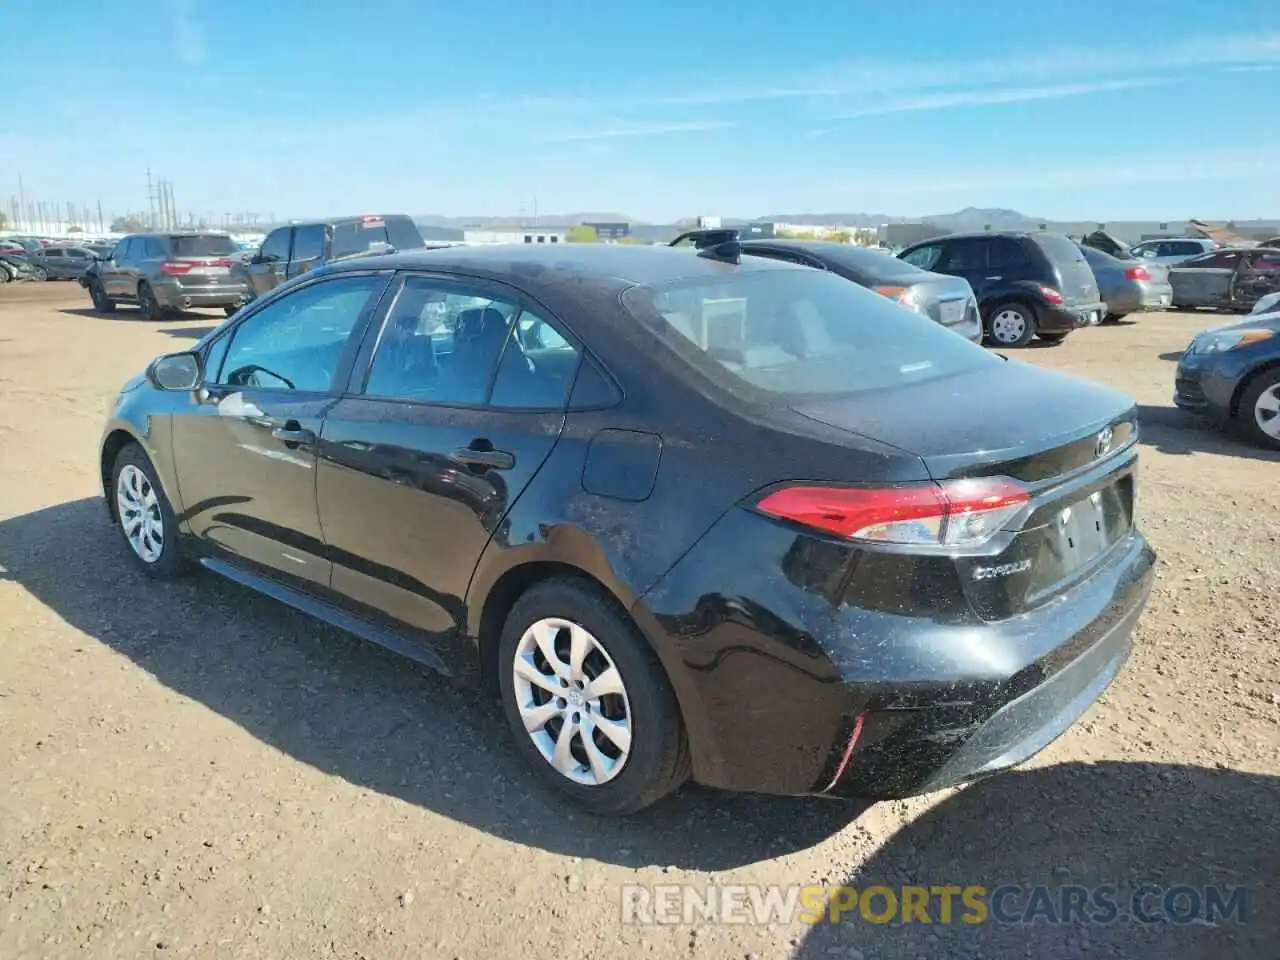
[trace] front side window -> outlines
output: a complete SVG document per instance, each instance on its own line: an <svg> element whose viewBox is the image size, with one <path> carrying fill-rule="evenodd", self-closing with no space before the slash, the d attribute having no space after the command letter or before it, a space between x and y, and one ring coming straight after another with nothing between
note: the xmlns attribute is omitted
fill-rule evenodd
<svg viewBox="0 0 1280 960"><path fill-rule="evenodd" d="M385 281L378 276L347 276L304 286L268 304L236 326L216 383L237 387L320 392L329 391L348 340L372 298Z"/></svg>
<svg viewBox="0 0 1280 960"><path fill-rule="evenodd" d="M701 374L731 392L795 396L852 394L909 385L1001 364L1001 359L924 317L904 311L890 300L827 272L772 270L685 280L655 287L633 286L622 296L623 303L631 314Z"/></svg>
<svg viewBox="0 0 1280 960"><path fill-rule="evenodd" d="M289 258L292 227L278 228L268 235L262 245L259 256L262 260L272 262L285 261Z"/></svg>
<svg viewBox="0 0 1280 960"><path fill-rule="evenodd" d="M932 270L937 264L941 257L942 251L941 245L934 244L920 247L903 254L900 259L923 270Z"/></svg>
<svg viewBox="0 0 1280 960"><path fill-rule="evenodd" d="M943 268L949 272L970 271L979 271L987 269L987 252L989 241L985 238L956 241L948 245L947 257Z"/></svg>

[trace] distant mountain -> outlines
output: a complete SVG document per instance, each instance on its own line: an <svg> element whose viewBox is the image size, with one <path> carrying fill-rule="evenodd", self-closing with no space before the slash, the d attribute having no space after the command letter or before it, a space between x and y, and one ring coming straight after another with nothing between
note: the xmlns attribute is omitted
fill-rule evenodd
<svg viewBox="0 0 1280 960"><path fill-rule="evenodd" d="M871 213L779 214L758 218L762 220L809 226L845 226L871 228L886 223L915 222L922 221L932 223L954 232L980 231L989 225L994 230L1009 230L1032 229L1042 222L1013 210L998 208L981 208L969 207L959 211L916 217Z"/></svg>

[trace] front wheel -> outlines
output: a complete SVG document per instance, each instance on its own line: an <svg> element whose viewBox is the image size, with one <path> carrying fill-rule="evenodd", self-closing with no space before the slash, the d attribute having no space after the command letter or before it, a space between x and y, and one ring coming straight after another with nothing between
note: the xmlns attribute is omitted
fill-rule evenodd
<svg viewBox="0 0 1280 960"><path fill-rule="evenodd" d="M597 815L626 815L647 807L672 792L689 776L689 760L676 698L655 653L626 614L609 596L584 581L567 578L538 583L518 599L505 621L499 645L499 683L505 714L520 752L548 786Z"/></svg>
<svg viewBox="0 0 1280 960"><path fill-rule="evenodd" d="M158 579L169 579L184 573L185 565L178 541L177 521L171 505L160 483L154 466L140 446L131 442L117 454L112 474L112 484L116 525L129 548L132 559L146 574Z"/></svg>
<svg viewBox="0 0 1280 960"><path fill-rule="evenodd" d="M1027 345L1036 334L1036 321L1034 311L1030 306L1016 302L1007 302L996 305L987 312L987 336L994 345L1002 347L1022 347Z"/></svg>
<svg viewBox="0 0 1280 960"><path fill-rule="evenodd" d="M50 278L46 269L45 268L33 268L32 279L36 281L46 281Z"/></svg>
<svg viewBox="0 0 1280 960"><path fill-rule="evenodd" d="M1069 333L1061 332L1050 333L1046 332L1039 332L1036 337L1045 343L1054 345L1058 344L1065 340Z"/></svg>
<svg viewBox="0 0 1280 960"><path fill-rule="evenodd" d="M229 318L235 315L241 307L237 306L224 306L224 315Z"/></svg>
<svg viewBox="0 0 1280 960"><path fill-rule="evenodd" d="M1280 449L1280 370L1273 369L1256 376L1246 389L1241 398L1238 415L1245 432L1254 443L1270 449Z"/></svg>
<svg viewBox="0 0 1280 960"><path fill-rule="evenodd" d="M117 305L106 294L104 289L99 281L90 281L88 287L90 295L95 311L102 313L111 313L115 311Z"/></svg>

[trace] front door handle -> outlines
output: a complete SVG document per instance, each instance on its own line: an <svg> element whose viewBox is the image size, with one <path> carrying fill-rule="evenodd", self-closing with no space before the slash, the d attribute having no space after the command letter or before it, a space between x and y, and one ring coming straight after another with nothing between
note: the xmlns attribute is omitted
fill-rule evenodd
<svg viewBox="0 0 1280 960"><path fill-rule="evenodd" d="M994 276L989 276L984 279L991 281L997 281L1003 279L1002 275L998 275Z"/></svg>
<svg viewBox="0 0 1280 960"><path fill-rule="evenodd" d="M456 449L449 456L450 460L471 468L505 470L512 469L516 463L514 455L506 451L494 449L488 440L475 440L469 446Z"/></svg>
<svg viewBox="0 0 1280 960"><path fill-rule="evenodd" d="M272 430L272 437L282 441L291 449L305 443L311 444L316 442L316 434L309 429L303 427L295 420L288 420L282 425Z"/></svg>

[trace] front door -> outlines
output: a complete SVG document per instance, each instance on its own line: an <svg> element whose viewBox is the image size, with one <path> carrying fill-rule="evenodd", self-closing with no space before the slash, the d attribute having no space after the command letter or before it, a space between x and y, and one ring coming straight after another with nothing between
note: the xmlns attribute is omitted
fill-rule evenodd
<svg viewBox="0 0 1280 960"><path fill-rule="evenodd" d="M969 282L978 300L982 302L988 289L1003 284L1006 278L1002 268L989 266L988 251L991 245L991 238L975 237L949 240L943 244L943 253L933 269L938 272L962 278Z"/></svg>
<svg viewBox="0 0 1280 960"><path fill-rule="evenodd" d="M1225 307L1230 303L1233 282L1241 263L1242 252L1237 250L1224 250L1204 255L1170 268L1169 280L1173 290L1173 302L1174 306L1197 307Z"/></svg>
<svg viewBox="0 0 1280 960"><path fill-rule="evenodd" d="M193 395L188 409L174 418L173 447L185 525L190 532L233 561L305 586L329 586L331 564L325 554L316 506L316 447L326 409L335 401L334 381L343 373L353 336L386 282L384 275L345 275L309 284L247 315L209 348L205 386Z"/></svg>
<svg viewBox="0 0 1280 960"><path fill-rule="evenodd" d="M443 642L463 624L466 592L479 557L492 536L501 536L504 516L555 447L562 427L567 396L580 351L507 288L409 275L395 295L380 334L371 327L363 358L377 338L366 383L359 376L325 418L317 479L320 514L334 564L333 587L356 605L427 634L447 661L458 651ZM513 326L538 346L527 352L510 333Z"/></svg>
<svg viewBox="0 0 1280 960"><path fill-rule="evenodd" d="M125 291L125 273L128 268L133 248L142 244L141 238L125 238L115 245L108 260L104 262L99 269L99 278L105 292L112 297L127 293L132 294L133 290Z"/></svg>
<svg viewBox="0 0 1280 960"><path fill-rule="evenodd" d="M258 253L252 257L247 265L251 295L256 298L261 296L273 289L285 280L287 267L291 251L293 227L281 227L267 235Z"/></svg>

